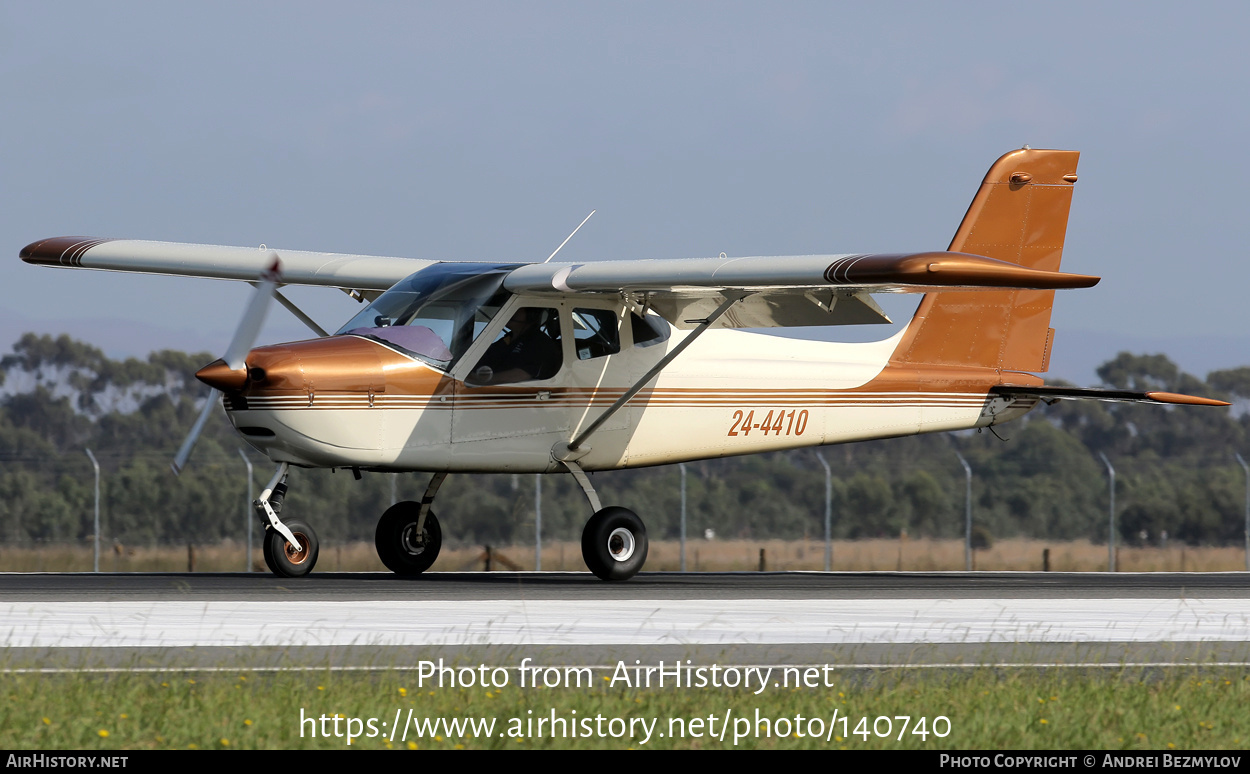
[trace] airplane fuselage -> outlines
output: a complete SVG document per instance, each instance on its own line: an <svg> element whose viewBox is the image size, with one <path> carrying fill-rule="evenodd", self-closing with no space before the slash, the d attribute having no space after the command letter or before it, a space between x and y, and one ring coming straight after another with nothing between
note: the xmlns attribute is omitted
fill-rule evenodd
<svg viewBox="0 0 1250 774"><path fill-rule="evenodd" d="M690 332L670 328L662 340L635 345L625 306L607 300L598 306L620 319L620 352L580 360L573 340L565 337L562 368L550 378L498 385L472 385L471 368L491 338L489 329L447 373L373 339L344 335L253 350L247 361L255 378L242 391L226 396L229 418L250 443L276 461L318 467L354 467L373 470L556 472L563 470L551 453L597 418ZM798 340L736 330L707 330L584 443L577 461L585 470L607 470L985 426L1020 416L1038 403L1035 398L1004 399L987 393L1002 377L992 369L893 366L890 360L905 332L872 344ZM517 299L511 308L529 304L568 311L587 308L586 299Z"/></svg>

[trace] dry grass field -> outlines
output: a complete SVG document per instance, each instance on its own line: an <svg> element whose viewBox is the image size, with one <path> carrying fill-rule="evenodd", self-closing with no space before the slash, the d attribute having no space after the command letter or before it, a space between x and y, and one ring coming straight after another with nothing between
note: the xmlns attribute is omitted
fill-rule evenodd
<svg viewBox="0 0 1250 774"><path fill-rule="evenodd" d="M821 541L690 540L687 545L688 571L758 571L763 549L765 570L822 570L824 565L824 547ZM963 541L925 539L837 541L833 546L833 569L840 571L935 571L964 569ZM106 572L236 572L243 570L245 549L238 543L225 543L193 547L133 547L113 545L102 546L100 569ZM1107 547L1083 541L1059 542L1019 539L995 541L991 549L976 551L974 565L976 570L1042 571L1044 552L1048 548L1050 571L1106 571ZM1244 571L1246 558L1241 547L1197 547L1176 545L1167 547L1120 547L1117 559L1120 571ZM92 570L92 552L90 544L0 548L0 572L79 572ZM322 547L317 567L319 571L384 571L371 543L357 542ZM483 546L447 546L432 571L484 570ZM579 544L569 541L545 543L541 569L584 571ZM492 570L534 569L534 550L532 544L493 548ZM680 547L676 541L652 542L646 570L673 571L680 569ZM259 546L254 551L252 569L264 572Z"/></svg>

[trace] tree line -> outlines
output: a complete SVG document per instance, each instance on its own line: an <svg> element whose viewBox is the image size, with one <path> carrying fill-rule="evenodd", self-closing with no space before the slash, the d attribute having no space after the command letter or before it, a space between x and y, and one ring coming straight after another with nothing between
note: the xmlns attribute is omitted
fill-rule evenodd
<svg viewBox="0 0 1250 774"><path fill-rule="evenodd" d="M1117 470L1116 507L1121 540L1155 545L1162 537L1191 544L1239 544L1243 539L1246 480L1233 454L1249 452L1250 367L1214 371L1202 379L1183 372L1165 356L1121 353L1096 371L1106 387L1193 393L1232 400L1234 409L1060 401L992 431L947 433L688 463L688 535L733 538L823 537L825 484L819 452L833 468L833 530L835 538L960 536L964 529L964 471L955 454L961 452L974 470L973 509L978 531L997 537L1106 540L1108 480L1099 452L1111 459ZM140 359L112 360L97 348L65 336L25 334L0 361L0 541L10 545L83 541L92 535L93 469L83 449L92 448L102 467L101 537L127 545L209 543L244 535L247 482L240 441L221 411L213 415L184 475L174 478L168 465L208 393L192 374L216 356L164 350ZM418 500L429 478L423 474L365 474L359 482L349 472L294 469L285 514L297 513L316 527L324 543L371 539L376 520L394 498ZM533 541L535 475L452 475L440 492L436 506L448 542L507 544ZM665 467L593 474L604 504L620 503L642 515L654 540L679 534L679 468ZM589 508L570 476L548 475L542 481L543 537L576 540ZM251 450L257 492L271 473L271 464Z"/></svg>

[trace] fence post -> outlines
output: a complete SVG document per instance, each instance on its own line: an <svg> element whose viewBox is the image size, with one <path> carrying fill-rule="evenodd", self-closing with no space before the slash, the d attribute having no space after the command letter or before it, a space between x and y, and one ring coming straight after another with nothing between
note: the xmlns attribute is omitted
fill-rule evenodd
<svg viewBox="0 0 1250 774"><path fill-rule="evenodd" d="M956 450L956 454L966 473L965 539L965 559L966 571L973 571L972 543L972 516L971 493L972 472L970 466L961 454Z"/></svg>
<svg viewBox="0 0 1250 774"><path fill-rule="evenodd" d="M247 468L247 499L245 503L244 512L246 528L246 551L245 572L251 572L253 551L253 527L252 502L254 498L253 465L241 447L238 451Z"/></svg>
<svg viewBox="0 0 1250 774"><path fill-rule="evenodd" d="M536 485L535 492L535 527L536 531L535 544L535 571L541 571L541 543L542 513L541 503L542 497L542 474L535 474Z"/></svg>
<svg viewBox="0 0 1250 774"><path fill-rule="evenodd" d="M1246 570L1250 572L1250 467L1238 452L1235 456L1237 460L1244 469L1246 477L1246 495L1244 536L1245 544L1245 562Z"/></svg>
<svg viewBox="0 0 1250 774"><path fill-rule="evenodd" d="M825 504L824 527L825 550L824 554L824 571L831 572L833 563L831 529L832 497L832 476L831 469L821 452L816 452L816 457L825 470Z"/></svg>
<svg viewBox="0 0 1250 774"><path fill-rule="evenodd" d="M686 555L687 511L687 472L685 463L678 463L680 474L680 492L681 498L680 521L680 572L687 572Z"/></svg>
<svg viewBox="0 0 1250 774"><path fill-rule="evenodd" d="M94 518L93 572L99 573L100 531L100 468L98 462L90 449L84 449L94 468L95 483L94 488Z"/></svg>
<svg viewBox="0 0 1250 774"><path fill-rule="evenodd" d="M1108 572L1116 572L1115 537L1115 482L1116 474L1114 468L1104 453L1098 453L1107 468L1109 475L1109 531L1108 554Z"/></svg>

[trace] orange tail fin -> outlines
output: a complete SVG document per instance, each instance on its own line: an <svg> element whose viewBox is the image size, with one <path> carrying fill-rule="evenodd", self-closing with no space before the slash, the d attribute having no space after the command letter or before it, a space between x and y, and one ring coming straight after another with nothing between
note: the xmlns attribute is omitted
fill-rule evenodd
<svg viewBox="0 0 1250 774"><path fill-rule="evenodd" d="M951 243L949 251L982 255L1031 268L1059 271L1079 153L1074 151L1022 149L1005 154L991 166ZM1018 290L927 293L892 358L892 364L924 364L981 367L1012 371L1045 372L1048 368L1053 332L1049 327L1054 291Z"/></svg>

